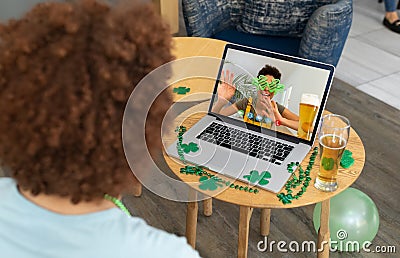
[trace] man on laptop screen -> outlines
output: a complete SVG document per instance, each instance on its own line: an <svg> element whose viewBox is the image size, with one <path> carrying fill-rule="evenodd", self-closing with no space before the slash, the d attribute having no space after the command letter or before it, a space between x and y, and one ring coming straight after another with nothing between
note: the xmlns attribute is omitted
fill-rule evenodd
<svg viewBox="0 0 400 258"><path fill-rule="evenodd" d="M274 124L282 126L286 126L297 131L299 123L299 116L295 114L287 108L273 100L274 94L284 91L285 86L280 83L281 75L280 71L277 68L267 64L259 71L257 77L252 80L252 84L246 86L249 88L254 88L257 90L255 96L246 97L242 92L236 92L236 89L233 83L234 74L229 71L223 71L221 83L217 90L218 94L218 98L213 107L212 112L227 116L235 115L239 118L248 123L258 125L267 128L271 128L273 123ZM236 95L240 95L234 104L229 104L229 101ZM252 89L247 89L248 93Z"/></svg>

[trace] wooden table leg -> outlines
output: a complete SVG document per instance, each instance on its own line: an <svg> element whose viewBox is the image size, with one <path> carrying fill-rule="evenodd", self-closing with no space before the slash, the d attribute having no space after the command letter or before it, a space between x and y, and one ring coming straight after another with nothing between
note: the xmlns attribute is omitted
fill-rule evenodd
<svg viewBox="0 0 400 258"><path fill-rule="evenodd" d="M269 209L261 209L260 226L260 231L262 236L266 236L269 234L270 228L270 220L271 210Z"/></svg>
<svg viewBox="0 0 400 258"><path fill-rule="evenodd" d="M134 175L133 182L133 195L136 197L140 197L142 193L142 185Z"/></svg>
<svg viewBox="0 0 400 258"><path fill-rule="evenodd" d="M253 209L253 208L245 206L240 206L239 228L238 237L238 258L247 258L248 245L249 229L249 224L251 217Z"/></svg>
<svg viewBox="0 0 400 258"><path fill-rule="evenodd" d="M319 229L318 236L318 243L317 247L319 251L318 250L317 257L320 258L328 258L329 256L330 242L329 244L330 235L329 226L330 204L330 199L329 199L322 202L321 203L320 227Z"/></svg>
<svg viewBox="0 0 400 258"><path fill-rule="evenodd" d="M194 202L190 202L187 204L186 225L186 236L188 244L190 244L195 249L196 239L197 220L198 214L198 203L199 202L195 201ZM190 199L192 199L196 200L196 196L197 194L194 190L190 190L189 195Z"/></svg>
<svg viewBox="0 0 400 258"><path fill-rule="evenodd" d="M204 215L207 216L211 216L212 214L212 198L208 198L210 199L206 199L203 201L203 205Z"/></svg>

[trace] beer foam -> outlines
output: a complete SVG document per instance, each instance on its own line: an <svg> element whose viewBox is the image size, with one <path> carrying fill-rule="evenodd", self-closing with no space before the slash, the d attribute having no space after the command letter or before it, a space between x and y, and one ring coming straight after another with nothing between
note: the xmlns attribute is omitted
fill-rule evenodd
<svg viewBox="0 0 400 258"><path fill-rule="evenodd" d="M308 104L314 106L319 106L320 103L318 95L314 94L310 94L306 93L308 94L302 94L301 99L301 103L306 104Z"/></svg>

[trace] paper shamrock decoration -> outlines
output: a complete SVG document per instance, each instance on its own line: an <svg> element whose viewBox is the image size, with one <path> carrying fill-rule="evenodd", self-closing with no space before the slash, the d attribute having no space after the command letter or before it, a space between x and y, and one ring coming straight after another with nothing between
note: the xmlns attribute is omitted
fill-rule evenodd
<svg viewBox="0 0 400 258"><path fill-rule="evenodd" d="M329 171L333 169L334 168L334 164L335 162L333 158L328 158L324 157L322 160L321 165L323 166L324 170Z"/></svg>
<svg viewBox="0 0 400 258"><path fill-rule="evenodd" d="M184 152L186 153L193 152L197 152L199 149L198 145L195 143L191 142L188 144L182 144L181 146Z"/></svg>
<svg viewBox="0 0 400 258"><path fill-rule="evenodd" d="M348 150L345 150L343 154L341 159L340 164L343 168L347 168L346 169L350 167L354 164L354 160L352 156L352 152Z"/></svg>
<svg viewBox="0 0 400 258"><path fill-rule="evenodd" d="M252 83L255 87L256 85L257 90L265 90L267 87L269 91L273 93L277 93L284 90L285 86L282 84L281 84L279 79L274 79L270 82L268 82L267 76L261 75L257 78L253 78Z"/></svg>
<svg viewBox="0 0 400 258"><path fill-rule="evenodd" d="M175 87L173 90L173 92L178 94L180 95L184 95L189 92L190 92L190 88L184 87L185 86L181 86L179 87Z"/></svg>
<svg viewBox="0 0 400 258"><path fill-rule="evenodd" d="M269 183L269 179L271 178L271 174L267 171L263 171L260 175L259 172L256 170L252 170L251 172L250 170L250 175L244 175L243 177L249 181L249 182L254 183L258 182L259 185L265 185Z"/></svg>
<svg viewBox="0 0 400 258"><path fill-rule="evenodd" d="M207 176L203 176L201 177L200 177L199 181L201 184L199 186L200 189L203 190L211 190L211 191L215 190L219 187L222 187L223 185L219 183L218 182L218 181L212 178L210 178Z"/></svg>

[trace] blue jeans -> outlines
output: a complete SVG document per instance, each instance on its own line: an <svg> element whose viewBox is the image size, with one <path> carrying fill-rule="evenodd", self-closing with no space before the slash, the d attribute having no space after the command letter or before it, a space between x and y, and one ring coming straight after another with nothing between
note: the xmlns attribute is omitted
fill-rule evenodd
<svg viewBox="0 0 400 258"><path fill-rule="evenodd" d="M398 0L384 0L385 7L385 11L388 12L392 12L396 11L397 8Z"/></svg>

